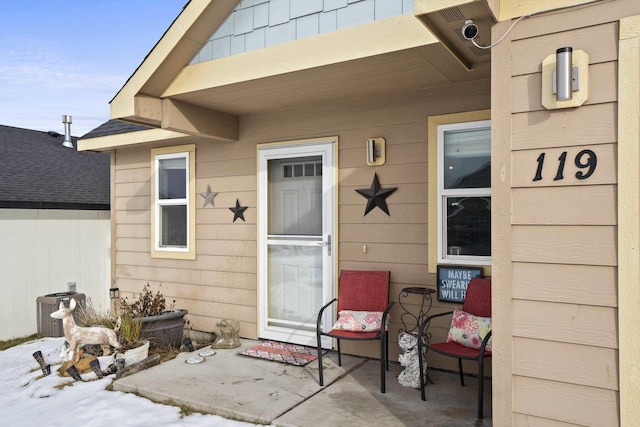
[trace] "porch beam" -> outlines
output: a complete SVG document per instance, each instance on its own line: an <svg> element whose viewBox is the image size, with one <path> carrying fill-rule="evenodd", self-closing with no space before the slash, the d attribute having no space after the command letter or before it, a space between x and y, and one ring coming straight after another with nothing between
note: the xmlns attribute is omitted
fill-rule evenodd
<svg viewBox="0 0 640 427"><path fill-rule="evenodd" d="M158 98L144 95L138 95L134 97L134 116L129 118L130 120L156 127L160 127L162 122L162 100Z"/></svg>
<svg viewBox="0 0 640 427"><path fill-rule="evenodd" d="M237 141L239 138L239 120L237 116L227 113L205 108L180 101L169 99L162 99L162 115L161 128L167 130L185 133L196 136L228 141Z"/></svg>

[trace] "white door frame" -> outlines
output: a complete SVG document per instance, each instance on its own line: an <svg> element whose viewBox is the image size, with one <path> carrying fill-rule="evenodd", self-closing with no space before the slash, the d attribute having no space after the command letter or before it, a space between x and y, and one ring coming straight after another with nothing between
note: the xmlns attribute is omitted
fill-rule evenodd
<svg viewBox="0 0 640 427"><path fill-rule="evenodd" d="M323 276L322 305L334 298L335 292L337 249L337 156L337 138L322 138L288 143L264 144L258 146L258 308L258 331L261 338L312 346L316 345L315 331L269 325L267 309L268 305L268 238L267 234L268 226L268 180L267 168L269 160L315 156L321 156L323 165L322 185L323 191L323 226L322 241L316 244L326 244L323 248ZM331 326L331 316L325 316L323 328L328 331ZM333 341L323 336L322 346L330 347ZM313 313L314 322L318 313Z"/></svg>

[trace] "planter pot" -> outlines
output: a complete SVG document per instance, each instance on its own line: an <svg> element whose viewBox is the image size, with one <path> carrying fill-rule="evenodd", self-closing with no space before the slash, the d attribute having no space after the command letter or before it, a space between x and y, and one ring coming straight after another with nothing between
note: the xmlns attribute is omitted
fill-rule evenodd
<svg viewBox="0 0 640 427"><path fill-rule="evenodd" d="M131 349L125 351L121 356L122 359L124 359L124 367L126 367L143 360L147 358L149 352L150 342L146 340L138 347Z"/></svg>
<svg viewBox="0 0 640 427"><path fill-rule="evenodd" d="M181 348L184 323L184 316L189 312L186 310L176 310L163 313L159 315L142 317L142 324L141 337L151 342L151 348L172 346L174 348Z"/></svg>

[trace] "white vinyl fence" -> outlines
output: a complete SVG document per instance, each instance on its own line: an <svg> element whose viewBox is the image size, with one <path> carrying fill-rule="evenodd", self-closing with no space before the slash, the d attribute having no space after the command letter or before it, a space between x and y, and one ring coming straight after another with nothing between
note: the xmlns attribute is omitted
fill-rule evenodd
<svg viewBox="0 0 640 427"><path fill-rule="evenodd" d="M87 303L91 302L96 309L105 312L109 309L109 292L111 277L111 262L110 211L0 209L0 340L22 337L37 333L37 297L50 294L69 291L70 284L75 283L75 292L85 294Z"/></svg>

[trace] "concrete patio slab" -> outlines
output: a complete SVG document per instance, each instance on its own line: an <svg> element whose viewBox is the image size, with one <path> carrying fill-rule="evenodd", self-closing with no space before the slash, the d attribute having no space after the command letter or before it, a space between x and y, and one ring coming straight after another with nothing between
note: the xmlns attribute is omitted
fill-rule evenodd
<svg viewBox="0 0 640 427"><path fill-rule="evenodd" d="M325 387L319 387L317 361L313 361L304 367L300 367L239 355L241 351L258 343L252 340L241 340L241 347L235 349L217 350L214 356L207 357L202 364L186 364L187 359L198 355L199 351L179 354L175 359L113 382L113 390L133 392L157 402L183 406L197 412L216 414L231 419L266 425L283 426L368 426L373 425L398 426L491 426L490 411L490 380L486 383L485 411L487 419L476 420L476 378L469 378L467 387L461 387L457 375L438 371L429 373L434 382L427 387L427 402L421 401L419 390L403 387L396 380L403 368L398 363L391 363L391 369L387 374L387 394L380 393L379 361L353 356L343 355L343 366L337 366L337 353L331 352L323 358L324 364Z"/></svg>
<svg viewBox="0 0 640 427"><path fill-rule="evenodd" d="M380 426L391 427L424 426L469 427L491 426L490 411L490 393L485 394L485 408L486 418L482 420L476 419L477 407L477 383L475 378L468 378L468 386L461 388L457 374L432 370L429 374L434 383L427 386L426 401L421 400L419 390L405 387L399 384L396 378L404 368L396 363L392 363L387 374L387 390L385 394L380 393L379 360L368 360L350 373L282 416L273 421L273 425L285 427L350 426Z"/></svg>

